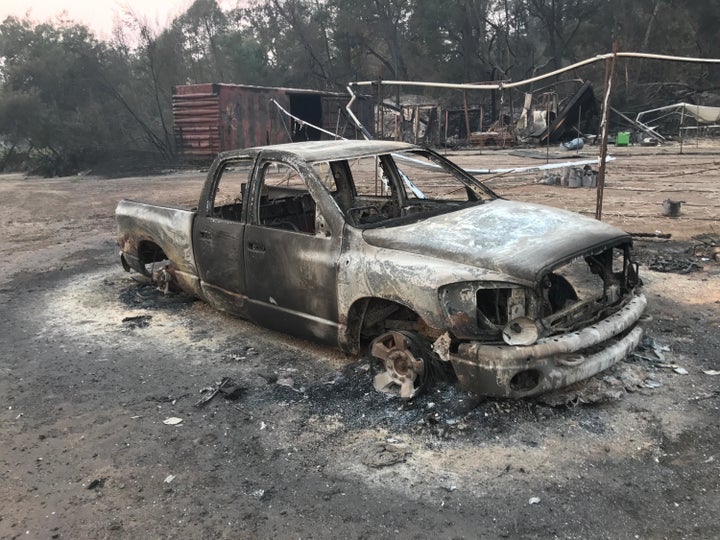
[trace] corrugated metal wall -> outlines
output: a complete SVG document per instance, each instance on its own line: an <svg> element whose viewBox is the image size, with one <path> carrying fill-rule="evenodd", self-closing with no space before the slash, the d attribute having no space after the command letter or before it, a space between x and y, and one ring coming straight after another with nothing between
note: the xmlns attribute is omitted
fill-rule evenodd
<svg viewBox="0 0 720 540"><path fill-rule="evenodd" d="M174 129L177 150L185 159L209 161L222 151L247 147L290 142L293 135L293 121L282 113L270 100L274 99L284 108L302 119L304 114L291 110L291 95L318 96L322 110L321 127L333 133L339 127L343 136L351 138L357 135L351 125L342 131L347 124L343 117L338 121L339 109L344 108L349 98L345 95L296 89L257 87L246 85L212 84L177 85L173 90L173 107ZM372 106L370 102L358 101L357 114L367 127L372 119ZM331 138L325 134L322 138Z"/></svg>
<svg viewBox="0 0 720 540"><path fill-rule="evenodd" d="M289 108L289 102L286 93L280 90L257 87L246 87L230 85L222 85L220 89L220 111L222 150L226 150L270 144L289 142L288 137L277 119L278 112L275 106L270 103L270 99L275 99L285 107Z"/></svg>
<svg viewBox="0 0 720 540"><path fill-rule="evenodd" d="M178 86L174 88L172 103L176 147L181 154L190 159L211 159L221 151L219 94L216 85L209 84Z"/></svg>

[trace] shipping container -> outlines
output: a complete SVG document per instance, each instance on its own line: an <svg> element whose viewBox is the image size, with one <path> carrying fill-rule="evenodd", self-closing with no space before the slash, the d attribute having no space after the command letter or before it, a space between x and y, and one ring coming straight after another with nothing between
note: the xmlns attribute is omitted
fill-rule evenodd
<svg viewBox="0 0 720 540"><path fill-rule="evenodd" d="M222 151L261 145L334 138L310 126L306 122L346 138L362 138L361 134L347 117L345 107L350 98L347 94L299 89L213 83L174 86L172 104L175 140L178 152L185 160L209 161ZM373 104L369 99L357 99L352 110L365 126L372 126ZM297 121L281 111L281 107L302 121Z"/></svg>

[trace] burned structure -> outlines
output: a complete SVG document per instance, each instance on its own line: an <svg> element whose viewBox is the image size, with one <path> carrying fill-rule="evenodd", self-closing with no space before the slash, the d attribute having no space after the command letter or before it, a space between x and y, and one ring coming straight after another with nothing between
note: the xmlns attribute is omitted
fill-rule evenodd
<svg viewBox="0 0 720 540"><path fill-rule="evenodd" d="M553 143L574 139L588 133L597 134L599 107L591 83L572 80L567 82L580 84L579 88L572 94L564 99L559 99L556 91L526 93L524 103L517 127L522 136L530 142L541 143Z"/></svg>
<svg viewBox="0 0 720 540"><path fill-rule="evenodd" d="M467 91L463 91L462 100L441 98L436 94L429 96L418 94L398 94L395 101L384 99L379 82L373 84L375 96L375 119L372 125L378 138L432 146L465 144L473 146L514 146L518 141L534 144L555 143L597 133L599 118L599 107L591 83L576 78L557 82L546 88L523 94L522 104L514 103L512 88L500 91L482 89L482 84L476 85L484 92L468 98ZM454 85L437 83L451 90ZM420 83L406 82L411 85Z"/></svg>

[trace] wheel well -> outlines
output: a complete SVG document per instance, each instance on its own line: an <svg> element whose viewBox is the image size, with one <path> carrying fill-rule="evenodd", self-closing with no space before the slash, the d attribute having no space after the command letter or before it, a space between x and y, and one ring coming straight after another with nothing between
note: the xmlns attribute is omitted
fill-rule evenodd
<svg viewBox="0 0 720 540"><path fill-rule="evenodd" d="M141 264L147 264L167 260L167 257L163 250L156 244L150 241L146 241L138 244L138 258Z"/></svg>
<svg viewBox="0 0 720 540"><path fill-rule="evenodd" d="M349 349L356 354L366 349L370 342L376 337L390 329L414 331L423 334L422 330L427 327L421 317L414 311L405 305L389 300L378 298L363 298L355 302L351 307L348 318L348 325Z"/></svg>

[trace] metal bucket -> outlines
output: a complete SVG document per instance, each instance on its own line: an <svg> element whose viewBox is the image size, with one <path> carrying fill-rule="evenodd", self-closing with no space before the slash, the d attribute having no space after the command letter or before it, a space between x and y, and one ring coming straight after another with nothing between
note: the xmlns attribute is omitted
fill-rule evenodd
<svg viewBox="0 0 720 540"><path fill-rule="evenodd" d="M686 201L674 201L670 199L666 199L663 203L662 210L662 215L669 217L676 217L680 216L681 204Z"/></svg>

